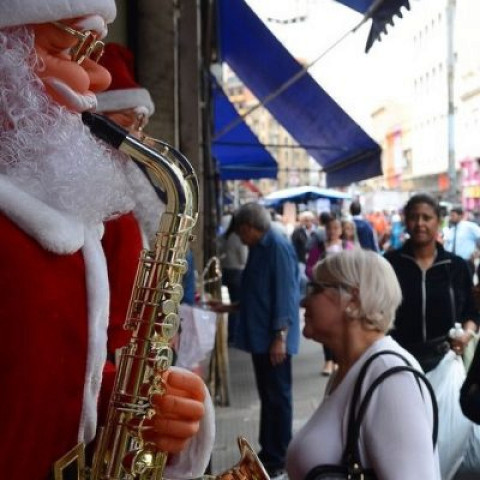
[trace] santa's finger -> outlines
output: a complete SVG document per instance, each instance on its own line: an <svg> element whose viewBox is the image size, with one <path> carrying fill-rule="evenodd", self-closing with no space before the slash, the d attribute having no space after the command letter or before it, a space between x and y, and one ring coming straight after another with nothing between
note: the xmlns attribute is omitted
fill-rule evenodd
<svg viewBox="0 0 480 480"><path fill-rule="evenodd" d="M169 371L166 379L167 391L170 389L177 389L186 392L188 397L197 399L203 402L205 398L205 385L202 379L197 375L191 372L184 370L173 370Z"/></svg>
<svg viewBox="0 0 480 480"><path fill-rule="evenodd" d="M186 439L190 438L198 432L199 428L199 421L187 421L160 417L155 416L152 420L153 421L154 429L159 435L167 437L172 437L180 439Z"/></svg>
<svg viewBox="0 0 480 480"><path fill-rule="evenodd" d="M194 420L199 420L204 417L205 409L203 402L173 395L165 394L167 395L156 395L152 396L152 404L159 415L169 417L173 416L180 418Z"/></svg>

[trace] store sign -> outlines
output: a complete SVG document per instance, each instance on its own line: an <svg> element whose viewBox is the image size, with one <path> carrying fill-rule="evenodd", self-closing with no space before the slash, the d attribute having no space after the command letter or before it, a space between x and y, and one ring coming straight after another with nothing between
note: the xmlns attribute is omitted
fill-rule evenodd
<svg viewBox="0 0 480 480"><path fill-rule="evenodd" d="M473 185L471 186L467 186L463 188L463 196L467 198L480 198L480 185Z"/></svg>

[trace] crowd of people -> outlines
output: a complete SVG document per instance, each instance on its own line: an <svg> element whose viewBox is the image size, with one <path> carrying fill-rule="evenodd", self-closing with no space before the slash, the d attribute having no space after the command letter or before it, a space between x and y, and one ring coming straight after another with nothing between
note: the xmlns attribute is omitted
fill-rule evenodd
<svg viewBox="0 0 480 480"><path fill-rule="evenodd" d="M271 221L267 229L268 211L257 204L246 204L232 215L229 235L235 234L249 250L240 285L238 304L241 312L232 342L236 347L252 352L262 408L260 432L261 457L272 475L286 467L290 479L318 478L319 465L340 465L346 461L347 418L344 413L349 410L356 381L363 365L372 363L365 375L362 393L378 378L403 365L416 371L404 371L389 378L370 396L372 406L364 412L358 438L359 461L367 474L372 468L379 479L416 478L440 479L465 478L480 474L480 458L464 467L468 445L480 442L472 421L478 421L480 405L479 350L471 367L465 351L475 347L478 336L479 314L474 301L475 261L480 240L480 227L464 219L461 207L452 207L448 226L437 201L428 194L416 194L388 221L362 216L360 202L353 201L344 217L323 211L318 217L309 211L300 212L297 225L288 235ZM298 326L294 310L276 310L285 300L287 294L292 301L300 298L305 311L304 336L322 344L325 356L321 373L330 377L324 399L310 421L281 449L273 470L264 454L271 447L270 434L280 438L277 430L264 419L266 407L280 398L280 390L266 384L265 377L279 375L279 365L299 348L288 343L279 351L280 340ZM261 212L266 223L251 236L252 223L246 230L243 214L248 207ZM261 350L270 369L259 372L253 343L262 342ZM432 399L418 382L418 373L435 393ZM271 235L282 245L283 256L269 244ZM297 263L297 269L284 265L287 260ZM284 284L279 296L277 282ZM289 274L289 288L283 282ZM286 356L276 355L276 351L285 352ZM449 391L445 393L445 378Z"/></svg>

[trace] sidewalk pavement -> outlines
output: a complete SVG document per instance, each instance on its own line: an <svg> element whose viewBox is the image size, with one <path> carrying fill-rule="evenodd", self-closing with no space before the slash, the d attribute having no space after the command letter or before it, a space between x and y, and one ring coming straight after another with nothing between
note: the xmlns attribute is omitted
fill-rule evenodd
<svg viewBox="0 0 480 480"><path fill-rule="evenodd" d="M237 444L237 436L244 436L257 452L259 448L258 442L259 424L259 401L254 378L253 368L250 354L229 347L229 380L230 406L226 407L217 406L215 410L216 420L216 436L211 465L213 474L221 473L235 465L241 459ZM311 415L322 399L328 377L321 376L320 372L323 367L323 355L322 346L310 340L306 340L302 337L299 354L293 357L293 380L294 414L293 429L294 433L300 428Z"/></svg>

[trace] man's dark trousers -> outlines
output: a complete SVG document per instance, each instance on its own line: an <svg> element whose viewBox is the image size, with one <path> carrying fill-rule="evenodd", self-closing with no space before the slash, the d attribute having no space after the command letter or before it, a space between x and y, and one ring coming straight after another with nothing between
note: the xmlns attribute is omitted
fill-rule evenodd
<svg viewBox="0 0 480 480"><path fill-rule="evenodd" d="M270 475L277 471L285 468L286 451L292 436L292 421L293 417L292 398L292 381L291 356L287 355L285 361L274 367L271 363L269 354L252 354L257 387L261 401L259 442L261 447L259 457Z"/></svg>

